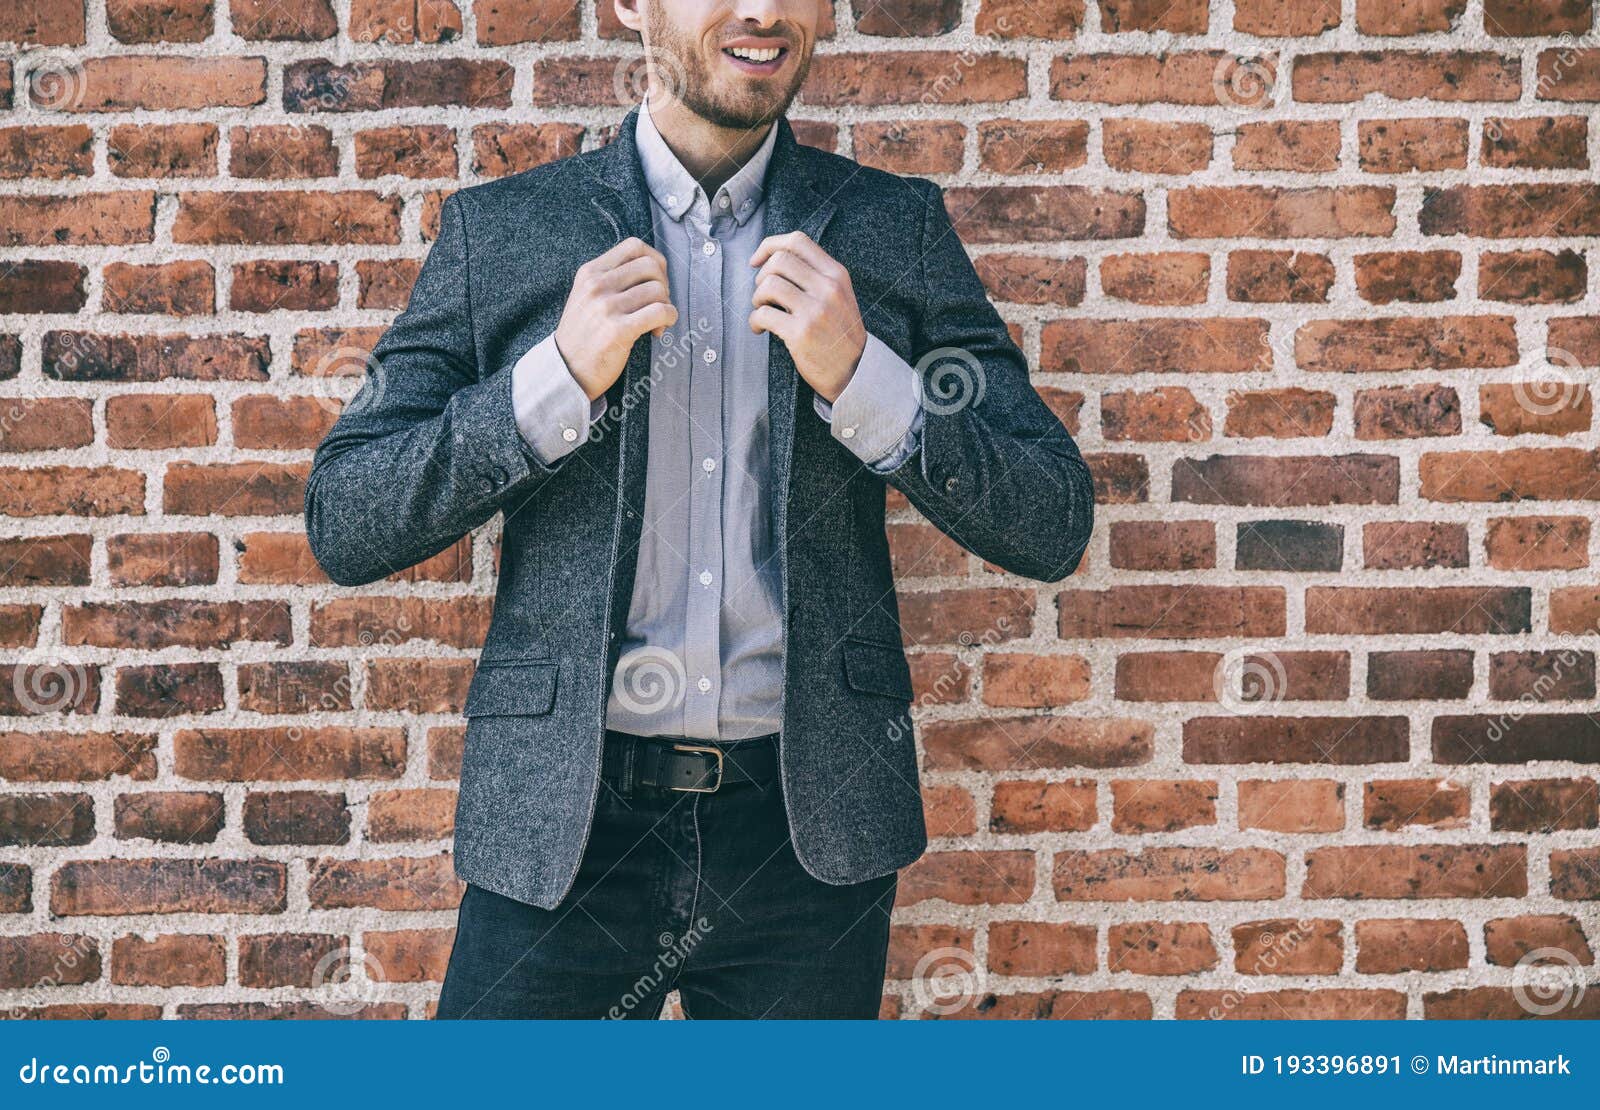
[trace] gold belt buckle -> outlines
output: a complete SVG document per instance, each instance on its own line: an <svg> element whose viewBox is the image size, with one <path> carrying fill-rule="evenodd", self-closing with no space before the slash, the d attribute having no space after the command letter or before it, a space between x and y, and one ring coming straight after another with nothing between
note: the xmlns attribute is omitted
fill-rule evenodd
<svg viewBox="0 0 1600 1110"><path fill-rule="evenodd" d="M675 751L710 754L715 757L717 775L715 784L708 787L671 787L674 791L697 793L709 793L716 792L722 784L723 773L724 753L720 748L712 746L701 746L686 744L675 744L673 747Z"/></svg>

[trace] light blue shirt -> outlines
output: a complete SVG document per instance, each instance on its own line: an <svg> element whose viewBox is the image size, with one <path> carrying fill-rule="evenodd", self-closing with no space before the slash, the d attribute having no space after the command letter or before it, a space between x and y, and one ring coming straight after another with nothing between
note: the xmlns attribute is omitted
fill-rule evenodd
<svg viewBox="0 0 1600 1110"><path fill-rule="evenodd" d="M607 727L627 733L728 741L776 732L781 725L784 618L772 520L768 443L768 334L753 335L748 323L757 270L748 263L764 237L765 178L777 132L773 126L757 152L710 198L681 164L641 105L636 138L651 202L655 246L667 259L669 291L679 319L661 338L652 337L646 498L637 569L624 637L607 705ZM913 368L870 333L859 366L833 406L816 396L813 409L839 443L880 474L896 469L917 450L921 427L920 382ZM513 368L514 412L522 436L548 466L579 450L607 406L604 396L591 403L568 369L551 335L528 351Z"/></svg>

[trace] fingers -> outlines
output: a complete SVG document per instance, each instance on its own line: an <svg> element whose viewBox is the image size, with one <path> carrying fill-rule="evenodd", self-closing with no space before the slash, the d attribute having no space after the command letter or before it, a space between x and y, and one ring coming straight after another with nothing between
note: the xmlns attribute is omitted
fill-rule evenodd
<svg viewBox="0 0 1600 1110"><path fill-rule="evenodd" d="M665 260L662 253L635 236L623 240L593 261L604 270L610 270L634 258L653 256L665 265Z"/></svg>
<svg viewBox="0 0 1600 1110"><path fill-rule="evenodd" d="M749 322L752 332L758 334L769 332L788 342L793 338L795 319L791 314L769 305L765 305L755 309L750 315Z"/></svg>
<svg viewBox="0 0 1600 1110"><path fill-rule="evenodd" d="M678 318L678 310L668 301L653 301L626 315L624 319L632 335L642 335L646 330L659 337L675 324Z"/></svg>
<svg viewBox="0 0 1600 1110"><path fill-rule="evenodd" d="M819 291L826 283L823 275L801 256L786 250L781 250L770 255L757 273L757 285L771 276L781 277L801 289L808 291Z"/></svg>
<svg viewBox="0 0 1600 1110"><path fill-rule="evenodd" d="M763 266L775 255L790 254L825 278L832 281L848 281L848 271L804 232L796 231L780 235L770 236L759 245L751 260L752 266Z"/></svg>
<svg viewBox="0 0 1600 1110"><path fill-rule="evenodd" d="M617 315L625 316L649 304L658 302L671 303L666 283L659 280L649 280L609 295L606 299L608 305Z"/></svg>
<svg viewBox="0 0 1600 1110"><path fill-rule="evenodd" d="M665 290L669 279L664 258L641 255L623 263L594 279L592 290L597 295L615 294L648 282L659 282Z"/></svg>
<svg viewBox="0 0 1600 1110"><path fill-rule="evenodd" d="M665 256L636 237L630 237L579 268L578 277L596 291L613 291L652 277L666 278L667 272Z"/></svg>
<svg viewBox="0 0 1600 1110"><path fill-rule="evenodd" d="M770 305L791 314L799 310L805 302L806 295L805 291L788 278L780 274L769 273L758 280L752 298L752 306Z"/></svg>

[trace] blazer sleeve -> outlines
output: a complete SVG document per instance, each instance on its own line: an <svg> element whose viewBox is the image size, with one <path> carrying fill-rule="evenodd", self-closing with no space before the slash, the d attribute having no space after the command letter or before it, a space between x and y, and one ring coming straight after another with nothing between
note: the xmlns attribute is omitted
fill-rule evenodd
<svg viewBox="0 0 1600 1110"><path fill-rule="evenodd" d="M1094 515L1092 476L1071 436L1031 386L1027 363L992 304L950 221L939 185L917 178L925 197L921 252L926 302L914 333L914 367L922 377L924 421L920 449L886 477L934 525L967 550L1014 574L1045 581L1058 581L1075 570L1089 541Z"/></svg>
<svg viewBox="0 0 1600 1110"><path fill-rule="evenodd" d="M380 339L367 362L367 378L316 451L305 497L306 526L313 556L333 581L342 585L361 585L409 567L442 550L488 520L511 498L524 499L560 467L543 464L519 433L514 410L511 373L505 370L480 381L473 334L469 260L463 198L454 194L443 204L439 236L424 262L407 307Z"/></svg>

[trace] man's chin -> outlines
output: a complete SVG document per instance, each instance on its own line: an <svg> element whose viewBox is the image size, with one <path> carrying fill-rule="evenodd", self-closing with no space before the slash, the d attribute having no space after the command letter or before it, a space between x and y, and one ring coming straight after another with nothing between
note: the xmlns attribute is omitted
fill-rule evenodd
<svg viewBox="0 0 1600 1110"><path fill-rule="evenodd" d="M762 128L782 117L787 110L789 99L758 104L730 104L724 101L706 101L697 99L686 104L692 111L716 126L732 130L754 130Z"/></svg>

